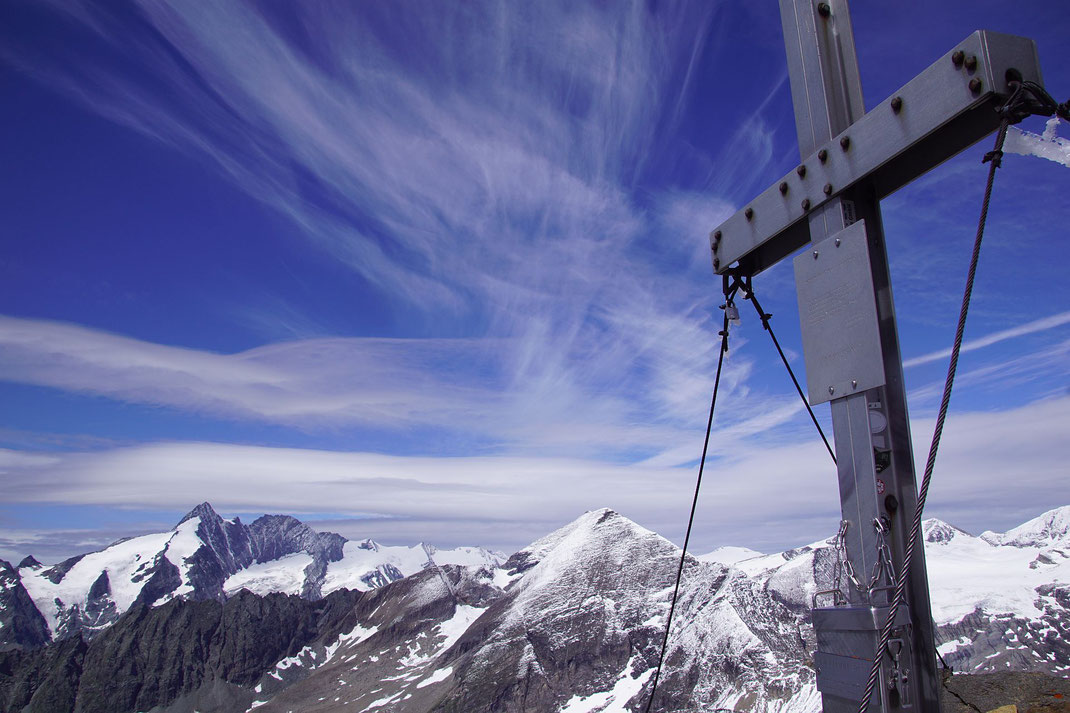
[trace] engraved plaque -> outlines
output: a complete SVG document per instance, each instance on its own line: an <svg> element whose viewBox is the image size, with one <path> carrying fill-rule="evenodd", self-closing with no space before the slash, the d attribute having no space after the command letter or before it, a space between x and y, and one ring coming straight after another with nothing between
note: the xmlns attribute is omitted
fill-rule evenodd
<svg viewBox="0 0 1070 713"><path fill-rule="evenodd" d="M809 248L794 259L794 264L809 400L813 406L885 384L875 293L873 286L864 221L858 221L840 232Z"/></svg>

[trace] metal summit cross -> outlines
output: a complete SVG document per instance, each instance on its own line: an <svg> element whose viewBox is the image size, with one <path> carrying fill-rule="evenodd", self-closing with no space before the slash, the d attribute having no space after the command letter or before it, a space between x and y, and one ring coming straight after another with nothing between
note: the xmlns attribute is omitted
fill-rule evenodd
<svg viewBox="0 0 1070 713"><path fill-rule="evenodd" d="M875 654L881 658L881 672L869 711L939 711L939 684L923 547L918 546L909 573L904 605L898 609L892 637L884 651L876 652L880 633L890 609L894 579L902 569L907 538L918 499L900 354L879 205L879 200L997 129L1001 119L996 109L1010 92L1009 81L1042 81L1033 41L979 30L965 39L890 97L865 114L847 0L779 0L802 163L710 234L714 272L747 279L808 245L794 260L810 404L831 403L842 517L837 549L844 561L832 591L815 596L813 618L817 641L815 667L825 713L858 711Z"/></svg>

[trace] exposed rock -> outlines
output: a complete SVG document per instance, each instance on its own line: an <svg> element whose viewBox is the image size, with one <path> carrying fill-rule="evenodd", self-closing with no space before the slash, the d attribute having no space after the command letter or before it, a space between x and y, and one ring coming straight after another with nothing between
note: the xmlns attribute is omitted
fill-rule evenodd
<svg viewBox="0 0 1070 713"><path fill-rule="evenodd" d="M23 585L19 571L4 560L0 560L0 651L28 649L38 647L50 640L46 621L34 604Z"/></svg>

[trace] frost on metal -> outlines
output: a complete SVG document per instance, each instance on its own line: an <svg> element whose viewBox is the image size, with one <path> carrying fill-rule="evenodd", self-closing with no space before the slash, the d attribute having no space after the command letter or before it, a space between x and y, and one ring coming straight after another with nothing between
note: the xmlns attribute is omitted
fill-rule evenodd
<svg viewBox="0 0 1070 713"><path fill-rule="evenodd" d="M1059 137L1056 133L1060 121L1059 117L1054 116L1047 121L1044 132L1040 135L1013 127L1009 127L1004 145L1004 152L1044 158L1066 166L1070 168L1070 140Z"/></svg>

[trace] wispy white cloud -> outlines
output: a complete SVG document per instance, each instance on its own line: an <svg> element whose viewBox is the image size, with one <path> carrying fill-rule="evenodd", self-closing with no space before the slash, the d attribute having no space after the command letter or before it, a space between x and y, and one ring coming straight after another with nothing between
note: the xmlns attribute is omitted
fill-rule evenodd
<svg viewBox="0 0 1070 713"><path fill-rule="evenodd" d="M104 396L132 403L180 409L217 418L262 421L310 430L357 426L379 433L392 430L435 429L464 434L493 452L551 449L553 453L657 454L695 438L712 383L705 366L717 344L684 316L662 321L634 306L604 320L646 320L643 324L624 324L618 333L634 336L613 345L576 338L586 352L572 365L565 354L552 355L536 334L526 337L450 339L323 338L280 343L229 355L152 343L68 324L0 316L0 379ZM767 402L775 423L786 415L774 401L756 397L745 416L726 411L722 419L730 433L748 434L771 423L763 413ZM744 381L751 367L747 358L736 358L723 376L725 398L746 393ZM703 346L695 351L686 345L691 340Z"/></svg>
<svg viewBox="0 0 1070 713"><path fill-rule="evenodd" d="M4 475L7 503L97 504L118 507L159 509L206 499L225 512L337 513L339 517L374 517L347 525L346 534L398 541L433 540L442 544L479 543L513 550L591 508L609 506L670 537L681 538L694 469L628 465L587 459L530 456L427 458L196 443L171 443L51 456L47 462L23 462ZM1064 503L1065 456L1060 448L1070 413L1070 397L1064 396L1005 411L954 414L949 418L930 498L930 513L969 529L1010 527L1027 516ZM792 546L832 535L839 518L835 471L819 442L814 439L760 449L743 448L709 462L698 520L697 550L728 542L767 550ZM915 444L926 442L931 420L917 420L914 429Z"/></svg>
<svg viewBox="0 0 1070 713"><path fill-rule="evenodd" d="M1070 323L1070 311L1066 311L993 333L964 342L961 348L962 353L973 351L1004 341L1031 334L1052 329ZM952 350L948 348L904 360L903 367L907 368L949 358Z"/></svg>

